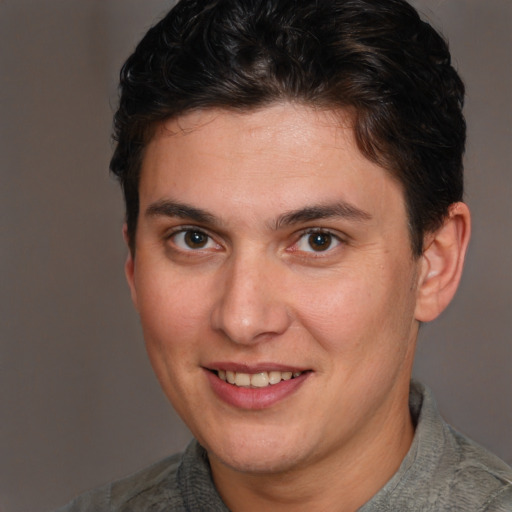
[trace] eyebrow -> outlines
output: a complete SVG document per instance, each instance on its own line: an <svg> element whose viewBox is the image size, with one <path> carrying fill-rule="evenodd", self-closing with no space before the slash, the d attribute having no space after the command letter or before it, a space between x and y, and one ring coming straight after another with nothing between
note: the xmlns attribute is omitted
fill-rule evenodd
<svg viewBox="0 0 512 512"><path fill-rule="evenodd" d="M217 224L219 223L214 215L202 209L170 200L160 200L148 206L144 214L149 217L156 217L160 216L169 217L175 217L183 219L191 220L195 222L207 224Z"/></svg>
<svg viewBox="0 0 512 512"><path fill-rule="evenodd" d="M304 222L326 219L341 218L357 221L367 221L372 218L371 214L346 202L343 201L332 204L307 206L299 209L290 211L283 214L278 217L275 223L275 230ZM205 210L179 202L164 199L151 204L145 211L145 215L149 217L155 217L159 216L180 218L200 223L212 225L221 225L220 220L214 215Z"/></svg>
<svg viewBox="0 0 512 512"><path fill-rule="evenodd" d="M277 220L276 225L276 229L283 227L305 222L324 219L342 218L355 221L367 221L372 219L371 214L351 204L342 201L333 204L319 205L315 205L291 211L280 216Z"/></svg>

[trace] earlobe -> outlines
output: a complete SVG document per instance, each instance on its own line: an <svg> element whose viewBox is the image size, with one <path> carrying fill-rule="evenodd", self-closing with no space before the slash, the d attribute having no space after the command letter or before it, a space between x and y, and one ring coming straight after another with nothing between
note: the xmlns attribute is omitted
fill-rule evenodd
<svg viewBox="0 0 512 512"><path fill-rule="evenodd" d="M137 296L135 282L135 265L134 256L131 251L128 235L127 226L125 223L123 226L123 237L128 248L128 254L126 259L124 268L125 270L125 275L130 289L132 301L136 309L138 310L137 300Z"/></svg>
<svg viewBox="0 0 512 512"><path fill-rule="evenodd" d="M418 321L427 322L436 318L447 306L454 296L460 282L465 256L470 237L470 214L469 209L465 203L459 202L451 205L449 213L442 226L436 232L427 234L425 238L425 247L421 260L421 267L418 285L418 293L416 305L415 316Z"/></svg>

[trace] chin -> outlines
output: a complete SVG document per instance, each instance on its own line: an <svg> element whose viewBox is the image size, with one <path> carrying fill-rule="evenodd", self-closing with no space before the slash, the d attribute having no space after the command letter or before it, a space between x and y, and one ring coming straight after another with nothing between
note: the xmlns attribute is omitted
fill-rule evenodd
<svg viewBox="0 0 512 512"><path fill-rule="evenodd" d="M267 454L263 453L241 454L223 453L219 455L213 454L222 464L240 473L249 474L259 474L264 475L284 473L296 467L298 461L290 457L290 453L280 454L276 454L275 451ZM211 458L212 452L208 452Z"/></svg>
<svg viewBox="0 0 512 512"><path fill-rule="evenodd" d="M238 472L259 474L268 473L279 473L287 471L296 465L301 457L297 449L297 444L293 442L286 433L272 436L260 430L257 436L231 436L227 439L201 442L208 452L210 457L214 457L224 465ZM304 451L304 443L300 443L300 448Z"/></svg>

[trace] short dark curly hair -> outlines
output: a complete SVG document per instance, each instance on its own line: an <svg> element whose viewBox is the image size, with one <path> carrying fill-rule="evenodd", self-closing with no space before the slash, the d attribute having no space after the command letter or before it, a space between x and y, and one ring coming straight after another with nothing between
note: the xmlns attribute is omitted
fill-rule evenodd
<svg viewBox="0 0 512 512"><path fill-rule="evenodd" d="M220 108L246 111L285 101L352 113L357 146L368 159L385 167L402 185L408 213L413 254L421 255L424 234L439 227L447 214L450 205L463 199L463 158L466 130L463 114L464 85L452 65L447 42L426 22L421 20L416 10L403 0L181 0L162 20L149 30L122 68L120 79L120 104L114 119L114 139L117 143L110 167L121 183L125 197L127 229L131 252L135 252L135 238L139 208L138 186L144 150L158 123L196 109Z"/></svg>

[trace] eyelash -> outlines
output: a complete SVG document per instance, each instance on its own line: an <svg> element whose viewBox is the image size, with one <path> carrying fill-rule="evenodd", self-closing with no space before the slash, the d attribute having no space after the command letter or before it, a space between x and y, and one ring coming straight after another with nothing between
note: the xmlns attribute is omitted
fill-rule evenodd
<svg viewBox="0 0 512 512"><path fill-rule="evenodd" d="M176 242L176 238L180 235L186 238L187 234L191 235L194 234L206 237L205 246L213 242L218 248L222 247L216 242L215 242L214 238L203 229L192 226L182 226L166 234L165 240L171 240L176 247L180 250L184 252L197 252L201 250L205 250L204 246L193 248L189 246L188 248L180 247ZM206 248L207 251L210 248Z"/></svg>
<svg viewBox="0 0 512 512"><path fill-rule="evenodd" d="M287 250L288 252L315 255L314 257L319 257L332 251L337 247L346 242L338 235L331 231L321 228L311 228L298 233L295 242ZM215 244L214 251L222 248L208 232L203 229L192 226L181 226L166 234L165 239L166 241L170 240L175 246L175 250L187 253L206 251L210 251L213 247L208 247L211 243ZM329 237L328 244L326 248L316 251L310 246L311 251L297 248L303 239L307 245L311 241L308 238L316 235ZM188 246L188 248L181 246L175 239L180 235L186 238L187 234L191 236L194 235L205 236L205 241L204 245L195 248ZM184 238L182 243L187 244Z"/></svg>
<svg viewBox="0 0 512 512"><path fill-rule="evenodd" d="M344 242L341 237L329 230L324 229L320 228L312 228L301 232L298 235L297 241L293 245L290 251L293 252L297 251L298 252L315 254L317 257L321 257L322 254L331 252L333 250ZM310 246L311 250L305 250L295 249L303 239L307 241L304 243L309 243L310 239L313 235L324 236L329 237L329 245L324 249L316 251Z"/></svg>

